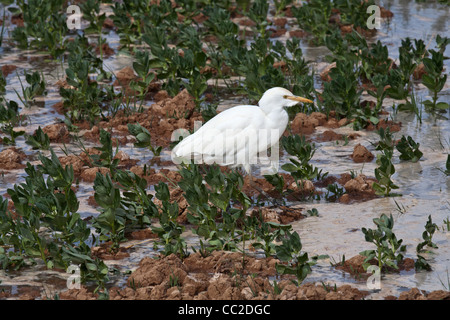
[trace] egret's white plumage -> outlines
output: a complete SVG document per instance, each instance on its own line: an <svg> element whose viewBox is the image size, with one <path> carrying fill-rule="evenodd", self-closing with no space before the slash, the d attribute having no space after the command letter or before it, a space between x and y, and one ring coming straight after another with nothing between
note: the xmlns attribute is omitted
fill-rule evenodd
<svg viewBox="0 0 450 320"><path fill-rule="evenodd" d="M181 141L172 151L172 159L175 163L188 162L212 164L213 163L228 166L243 166L246 171L250 173L250 164L254 164L259 153L264 152L278 142L288 123L289 117L284 107L289 107L301 102L313 103L310 100L295 96L289 91L283 88L276 87L266 91L258 102L258 106L244 105L233 107L220 113L208 121L195 132Z"/></svg>

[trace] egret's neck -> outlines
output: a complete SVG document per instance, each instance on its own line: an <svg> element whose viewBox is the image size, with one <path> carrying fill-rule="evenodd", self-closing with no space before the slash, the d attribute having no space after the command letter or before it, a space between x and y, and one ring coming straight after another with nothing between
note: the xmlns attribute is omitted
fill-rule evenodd
<svg viewBox="0 0 450 320"><path fill-rule="evenodd" d="M287 125L289 120L289 116L287 112L284 108L285 107L277 107L272 105L272 106L264 108L264 106L260 106L260 107L265 114L267 123L271 129L272 128L280 129L280 135L283 133Z"/></svg>
<svg viewBox="0 0 450 320"><path fill-rule="evenodd" d="M281 105L272 104L262 103L260 101L259 106L263 112L267 115L274 113L281 113L286 112L283 106Z"/></svg>

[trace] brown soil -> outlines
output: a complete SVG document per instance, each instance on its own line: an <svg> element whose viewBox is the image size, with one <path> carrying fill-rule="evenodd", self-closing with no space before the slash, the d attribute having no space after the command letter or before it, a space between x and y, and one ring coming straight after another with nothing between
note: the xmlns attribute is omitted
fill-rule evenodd
<svg viewBox="0 0 450 320"><path fill-rule="evenodd" d="M396 123L391 120L389 120L381 119L377 125L369 124L366 128L367 131L371 131L378 130L381 128L385 129L388 128L389 128L391 132L396 132L400 131L402 123L400 122Z"/></svg>
<svg viewBox="0 0 450 320"><path fill-rule="evenodd" d="M117 252L112 252L110 248L111 243L105 243L98 247L92 247L91 249L92 255L99 258L103 260L120 260L130 256L130 254L128 253L126 248L122 247L121 246Z"/></svg>
<svg viewBox="0 0 450 320"><path fill-rule="evenodd" d="M269 207L256 208L251 212L251 216L256 217L261 219L265 222L273 222L283 224L288 224L302 219L306 217L306 216L302 214L303 208L292 208L284 206L280 206L279 208L267 208Z"/></svg>
<svg viewBox="0 0 450 320"><path fill-rule="evenodd" d="M147 228L145 229L141 229L133 231L128 234L124 235L128 238L126 239L134 240L138 240L153 239L159 237L150 229L152 228Z"/></svg>
<svg viewBox="0 0 450 320"><path fill-rule="evenodd" d="M347 204L357 201L365 201L373 199L377 197L372 187L373 184L376 180L373 178L369 178L364 175L360 174L354 179L349 180L343 184L346 191L346 193L339 198L339 202ZM341 182L348 180L343 177Z"/></svg>
<svg viewBox="0 0 450 320"><path fill-rule="evenodd" d="M394 16L393 12L383 7L380 7L380 14L381 18L392 18Z"/></svg>
<svg viewBox="0 0 450 320"><path fill-rule="evenodd" d="M416 68L413 73L413 76L415 80L420 80L424 74L428 74L427 73L425 69L425 65L422 63L420 63Z"/></svg>
<svg viewBox="0 0 450 320"><path fill-rule="evenodd" d="M24 26L24 22L23 15L21 12L20 14L14 15L11 18L11 23L16 25L18 27L22 27Z"/></svg>
<svg viewBox="0 0 450 320"><path fill-rule="evenodd" d="M361 291L348 285L344 285L336 288L327 285L310 283L299 286L295 285L284 276L277 282L281 292L276 294L272 285L267 277L276 275L275 265L280 262L273 258L256 258L245 255L243 268L243 258L240 253L222 252L216 251L204 258L198 253L192 254L183 260L174 255L162 256L158 259L145 258L141 261L137 270L132 273L127 282L127 287L123 288L112 287L109 292L111 300L167 300L171 299L184 300L280 300L362 300L369 292ZM60 295L60 299L87 300L96 297L85 288L68 290Z"/></svg>
<svg viewBox="0 0 450 320"><path fill-rule="evenodd" d="M357 255L343 262L345 263L340 263L336 265L336 269L341 270L355 276L359 277L366 278L371 275L371 273L367 273L363 266L366 257L361 255ZM387 268L386 272L394 272L407 271L414 270L414 260L410 258L404 258L398 265L398 269L390 268L392 267ZM367 262L372 265L378 265L378 261L374 258Z"/></svg>
<svg viewBox="0 0 450 320"><path fill-rule="evenodd" d="M89 148L82 152L78 155L73 154L59 157L59 160L62 166L65 167L69 165L72 165L74 172L74 176L78 177L82 180L89 182L93 182L95 178L97 172L104 174L108 173L110 169L103 167L96 167L93 162L90 156L94 155L98 155L102 152L94 148ZM130 159L129 155L122 151L118 151L114 158L119 159L118 168L121 169L130 169L139 161L135 159Z"/></svg>
<svg viewBox="0 0 450 320"><path fill-rule="evenodd" d="M138 77L136 76L132 67L127 66L115 73L116 78L115 83L114 81L113 86L120 86L125 87L129 85L129 84L132 80L136 80Z"/></svg>
<svg viewBox="0 0 450 320"><path fill-rule="evenodd" d="M279 37L283 35L287 32L287 30L283 28L279 29L271 28L267 30L270 32L270 38L275 38Z"/></svg>
<svg viewBox="0 0 450 320"><path fill-rule="evenodd" d="M101 45L102 51L102 53L104 57L108 57L114 54L115 53L114 49L111 48L108 43L104 43ZM95 51L97 55L100 55L100 47L99 47L95 45Z"/></svg>
<svg viewBox="0 0 450 320"><path fill-rule="evenodd" d="M403 292L399 295L398 300L450 300L450 291L438 290L427 293L426 291L422 291L417 288L413 288L408 291ZM390 296L385 298L388 300L390 299L392 300L397 299L394 297Z"/></svg>
<svg viewBox="0 0 450 320"><path fill-rule="evenodd" d="M115 28L113 20L109 18L104 19L103 28L109 29L113 29Z"/></svg>
<svg viewBox="0 0 450 320"><path fill-rule="evenodd" d="M276 18L273 20L273 24L276 26L281 27L285 27L285 26L287 22L287 18L281 17L280 18Z"/></svg>
<svg viewBox="0 0 450 320"><path fill-rule="evenodd" d="M289 36L292 38L304 38L307 34L308 33L302 30L290 30L289 32Z"/></svg>
<svg viewBox="0 0 450 320"><path fill-rule="evenodd" d="M57 143L67 142L70 140L70 136L65 124L63 123L57 123L55 124L51 124L42 128L43 132L47 134L51 142L59 142Z"/></svg>
<svg viewBox="0 0 450 320"><path fill-rule="evenodd" d="M1 68L2 73L4 77L6 77L10 74L17 69L17 66L13 65L3 65Z"/></svg>
<svg viewBox="0 0 450 320"><path fill-rule="evenodd" d="M327 122L327 118L325 114L316 112L314 112L307 116L305 113L298 113L292 121L291 124L292 134L310 134L314 132L316 127L325 125Z"/></svg>
<svg viewBox="0 0 450 320"><path fill-rule="evenodd" d="M327 82L331 81L331 76L330 78L329 74L331 70L332 69L336 67L336 62L334 62L325 67L325 69L320 73L320 77L322 81L326 81Z"/></svg>
<svg viewBox="0 0 450 320"><path fill-rule="evenodd" d="M359 163L367 162L371 162L374 158L374 155L365 147L360 144L359 144L354 147L354 150L351 156L354 162Z"/></svg>
<svg viewBox="0 0 450 320"><path fill-rule="evenodd" d="M18 149L14 147L10 147L12 148L5 149L0 152L0 169L8 170L19 169L25 168L25 165L21 163L26 157L25 153Z"/></svg>

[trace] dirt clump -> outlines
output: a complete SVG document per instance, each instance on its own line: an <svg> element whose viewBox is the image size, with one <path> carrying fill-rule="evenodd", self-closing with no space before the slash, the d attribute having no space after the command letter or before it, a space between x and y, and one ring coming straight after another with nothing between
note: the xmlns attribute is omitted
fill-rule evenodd
<svg viewBox="0 0 450 320"><path fill-rule="evenodd" d="M167 91L165 90L159 90L154 96L154 100L156 103L162 101L166 99L170 99L171 98Z"/></svg>
<svg viewBox="0 0 450 320"><path fill-rule="evenodd" d="M70 140L70 136L65 124L61 123L57 123L55 124L51 124L46 126L42 128L42 131L48 135L50 141L53 142L57 142L61 143L63 142L67 142Z"/></svg>
<svg viewBox="0 0 450 320"><path fill-rule="evenodd" d="M128 234L125 235L128 239L133 240L140 240L153 239L159 237L150 229L152 228L147 228L143 229L140 229L132 231Z"/></svg>
<svg viewBox="0 0 450 320"><path fill-rule="evenodd" d="M353 159L353 161L357 163L370 162L374 159L374 155L364 146L360 144L357 144L354 148L351 158Z"/></svg>
<svg viewBox="0 0 450 320"><path fill-rule="evenodd" d="M162 116L174 117L179 118L187 118L191 117L195 109L195 104L194 99L185 88L180 93L173 98L168 98L161 100L157 103L152 106L153 111L160 114Z"/></svg>
<svg viewBox="0 0 450 320"><path fill-rule="evenodd" d="M285 206L281 206L278 208L267 208L269 207L255 208L251 213L251 217L256 217L260 219L265 222L272 222L282 224L288 224L295 221L305 218L306 216L302 214L303 208L294 208Z"/></svg>
<svg viewBox="0 0 450 320"><path fill-rule="evenodd" d="M74 173L74 176L77 177L81 175L82 169L84 167L85 163L81 157L76 155L66 155L68 156L63 156L59 157L59 160L63 168L72 165Z"/></svg>
<svg viewBox="0 0 450 320"><path fill-rule="evenodd" d="M10 147L12 148L5 149L0 152L0 169L11 170L16 169L20 169L25 168L25 165L21 163L26 157L25 153L22 151L14 147Z"/></svg>
<svg viewBox="0 0 450 320"><path fill-rule="evenodd" d="M98 298L98 294L95 294L89 291L86 287L82 286L81 287L80 289L70 289L66 291L60 293L59 298L62 300L97 300Z"/></svg>
<svg viewBox="0 0 450 320"><path fill-rule="evenodd" d="M18 68L17 67L16 65L10 65L6 64L2 66L1 69L3 76L6 77Z"/></svg>
<svg viewBox="0 0 450 320"><path fill-rule="evenodd" d="M342 203L350 203L354 201L363 201L370 200L376 197L375 191L373 189L372 185L376 180L372 178L369 178L362 174L360 174L354 178L347 181L344 185L346 192L347 196L344 195L338 200Z"/></svg>
<svg viewBox="0 0 450 320"><path fill-rule="evenodd" d="M366 271L363 266L366 257L361 255L357 255L349 259L346 259L342 264L342 262L337 265L336 264L336 269L344 271L352 275L355 275L368 277L370 274L366 272ZM374 259L368 262L372 265L376 265L377 261Z"/></svg>
<svg viewBox="0 0 450 320"><path fill-rule="evenodd" d="M390 120L381 119L376 126L371 123L370 123L365 129L369 131L380 130L378 129L383 128L384 129L389 128L391 132L397 132L401 130L401 127L402 123L400 122L395 123L394 121Z"/></svg>
<svg viewBox="0 0 450 320"><path fill-rule="evenodd" d="M309 180L299 180L296 182L292 182L290 185L290 191L291 191L286 197L287 200L294 201L306 198L311 196L315 194L316 192L315 185Z"/></svg>
<svg viewBox="0 0 450 320"><path fill-rule="evenodd" d="M290 30L289 32L289 36L292 38L304 38L307 34L308 33L302 30Z"/></svg>
<svg viewBox="0 0 450 320"><path fill-rule="evenodd" d="M336 62L333 62L325 67L320 73L320 77L322 81L328 82L332 81L331 80L330 74L329 76L331 70L336 67Z"/></svg>
<svg viewBox="0 0 450 320"><path fill-rule="evenodd" d="M103 43L101 46L101 49L102 53L105 57L109 57L115 53L114 49L110 47L108 43ZM95 51L97 55L100 55L100 47L94 45L95 47Z"/></svg>
<svg viewBox="0 0 450 320"><path fill-rule="evenodd" d="M344 187L348 193L373 193L372 185L373 185L374 180L369 180L365 175L361 174L360 174L355 178L350 180L346 183L345 183Z"/></svg>
<svg viewBox="0 0 450 320"><path fill-rule="evenodd" d="M92 168L87 168L83 170L80 176L81 179L87 182L94 182L97 172L102 173L100 174L105 175L111 171L107 168L103 167L94 167Z"/></svg>
<svg viewBox="0 0 450 320"><path fill-rule="evenodd" d="M308 283L297 287L289 280L289 276L282 276L282 279L277 280L280 293L275 293L273 285L267 278L276 274L275 265L281 262L274 258L256 258L249 255L243 256L237 252L215 251L204 257L199 252L194 253L183 259L173 254L156 258L145 257L139 264L138 268L131 274L127 281L127 286L123 288L114 287L109 290L109 300L218 300L358 300L362 299L369 293L346 285L334 288L328 285ZM83 287L79 290L72 289L60 294L61 299L74 299L79 300L96 298Z"/></svg>
<svg viewBox="0 0 450 320"><path fill-rule="evenodd" d="M322 113L314 112L307 116L305 113L298 113L292 121L291 124L292 134L310 134L314 132L316 127L319 126L325 125L327 121L327 116Z"/></svg>
<svg viewBox="0 0 450 320"><path fill-rule="evenodd" d="M103 260L120 260L130 256L130 254L128 253L126 248L122 247L121 247L115 252L111 251L110 244L111 243L103 243L103 244L97 247L92 247L91 249L92 255L99 258Z"/></svg>
<svg viewBox="0 0 450 320"><path fill-rule="evenodd" d="M131 81L135 80L139 77L136 76L132 67L126 66L120 70L115 74L116 78L116 79L113 84L113 86L117 86L128 87Z"/></svg>
<svg viewBox="0 0 450 320"><path fill-rule="evenodd" d="M352 133L345 137L343 134L339 134L332 130L327 130L313 140L320 142L336 141L339 140L345 140L346 138L349 140L355 140L356 138L360 136L360 135L356 133ZM339 121L337 124L339 126L343 126L339 124L344 122ZM341 120L345 120L347 119L343 119Z"/></svg>

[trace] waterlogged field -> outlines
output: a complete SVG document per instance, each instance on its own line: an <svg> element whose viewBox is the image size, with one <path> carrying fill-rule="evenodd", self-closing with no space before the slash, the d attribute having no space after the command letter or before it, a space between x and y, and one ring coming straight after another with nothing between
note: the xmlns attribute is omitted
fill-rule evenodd
<svg viewBox="0 0 450 320"><path fill-rule="evenodd" d="M104 3L96 1L0 1L0 299L312 299L450 299L450 108L448 1L273 1L131 1ZM230 107L245 104L256 105L265 91L273 87L284 87L296 95L315 101L288 108L289 124L278 145L269 155L279 159L277 172L261 174L262 162L252 166L252 177L240 169L194 163L177 167L170 152L180 139L176 132L193 132L202 124Z"/></svg>

